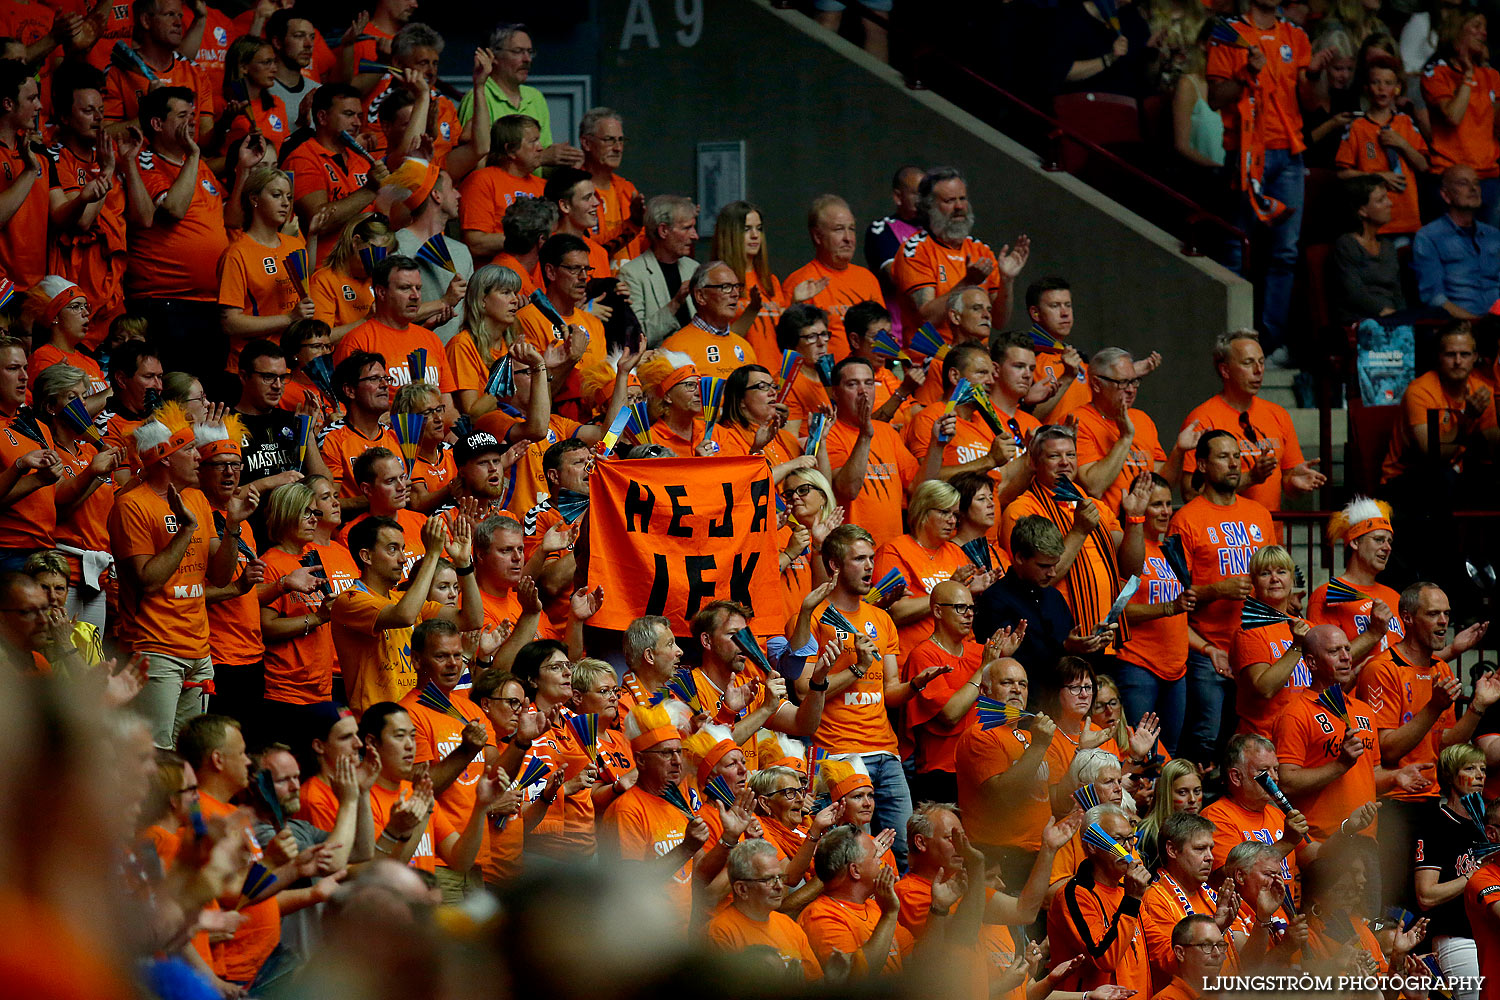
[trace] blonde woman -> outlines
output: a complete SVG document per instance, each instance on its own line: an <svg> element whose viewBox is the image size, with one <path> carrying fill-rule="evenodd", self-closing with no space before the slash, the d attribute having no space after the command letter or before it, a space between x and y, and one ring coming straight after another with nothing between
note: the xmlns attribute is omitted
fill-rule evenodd
<svg viewBox="0 0 1500 1000"><path fill-rule="evenodd" d="M834 493L828 479L816 468L804 468L789 472L780 486L782 501L787 510L787 521L778 535L781 574L784 582L785 614L796 615L808 593L828 580L824 561L817 557L828 534L844 521L844 508L834 504Z"/></svg>
<svg viewBox="0 0 1500 1000"><path fill-rule="evenodd" d="M430 514L450 501L452 484L457 479L457 466L451 450L445 440L449 431L441 395L436 387L421 381L400 387L392 406L392 415L419 414L425 418L417 445L417 453L410 467L411 496L409 507L424 514Z"/></svg>
<svg viewBox="0 0 1500 1000"><path fill-rule="evenodd" d="M229 367L236 370L239 352L247 341L257 338L277 339L296 319L313 318L316 309L312 298L303 296L286 260L290 254L306 250L306 241L299 235L283 231L292 216L292 187L290 175L272 165L262 164L250 170L241 194L241 205L247 228L232 242L221 260L218 302L222 310L222 325L230 342Z"/></svg>
<svg viewBox="0 0 1500 1000"><path fill-rule="evenodd" d="M756 357L770 365L770 359L781 357L776 345L775 326L783 308L781 285L771 269L762 213L757 205L744 201L734 201L722 207L716 222L710 259L723 261L733 270L744 288L739 317L747 311L755 293L759 293L759 309L748 329L738 331L750 342Z"/></svg>
<svg viewBox="0 0 1500 1000"><path fill-rule="evenodd" d="M1156 783L1152 805L1138 827L1138 845L1142 859L1148 868L1155 869L1161 860L1159 852L1159 836L1163 825L1169 816L1177 812L1199 813L1203 803L1203 788L1196 764L1188 759L1177 759L1169 762L1163 767Z"/></svg>
<svg viewBox="0 0 1500 1000"><path fill-rule="evenodd" d="M332 331L332 341L335 346L344 335L370 317L374 301L370 275L363 262L361 251L370 250L380 255L394 243L394 235L387 219L377 213L367 213L347 223L323 265L310 279L309 292L315 306L314 317L327 323Z"/></svg>
<svg viewBox="0 0 1500 1000"><path fill-rule="evenodd" d="M497 400L484 392L492 365L511 351L515 340L513 327L517 314L524 304L522 279L513 269L490 263L475 270L467 286L464 305L464 320L461 329L444 347L456 383L455 404L460 411L476 418L496 408Z"/></svg>
<svg viewBox="0 0 1500 1000"><path fill-rule="evenodd" d="M1254 629L1239 629L1231 642L1230 659L1237 691L1236 706L1239 719L1238 733L1255 733L1270 739L1275 721L1298 690L1310 687L1313 676L1302 658L1302 643L1310 628L1310 624L1293 615L1291 609L1294 581L1294 563L1288 551L1280 545L1268 545L1256 551L1249 562L1249 575L1254 598L1276 610L1291 616L1289 620Z"/></svg>

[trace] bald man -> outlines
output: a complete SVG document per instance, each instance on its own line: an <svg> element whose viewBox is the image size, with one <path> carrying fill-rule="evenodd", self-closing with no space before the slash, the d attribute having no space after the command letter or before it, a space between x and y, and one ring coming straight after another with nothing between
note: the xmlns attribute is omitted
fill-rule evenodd
<svg viewBox="0 0 1500 1000"><path fill-rule="evenodd" d="M985 662L1014 651L1013 647L991 655L973 639L974 602L967 585L951 579L935 585L929 595L933 634L913 648L902 670L904 679L916 678L930 667L948 668L927 682L906 705L907 722L916 745L914 792L918 800L953 802L957 797L955 748L962 731L975 721L973 707L978 697Z"/></svg>

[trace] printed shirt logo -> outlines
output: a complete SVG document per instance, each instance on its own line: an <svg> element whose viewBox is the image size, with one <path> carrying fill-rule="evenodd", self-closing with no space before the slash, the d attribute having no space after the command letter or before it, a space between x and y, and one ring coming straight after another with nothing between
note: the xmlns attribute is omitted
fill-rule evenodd
<svg viewBox="0 0 1500 1000"><path fill-rule="evenodd" d="M869 637L873 640L878 638L878 631L874 623L868 621L864 623L864 630Z"/></svg>
<svg viewBox="0 0 1500 1000"><path fill-rule="evenodd" d="M204 190L211 195L218 196L219 193L215 185L211 179L205 176L200 183Z"/></svg>
<svg viewBox="0 0 1500 1000"><path fill-rule="evenodd" d="M269 126L273 131L278 132L284 131L284 124L281 118L274 113L269 115L267 121Z"/></svg>
<svg viewBox="0 0 1500 1000"><path fill-rule="evenodd" d="M226 30L221 26L216 26L213 30L213 37L217 45L224 46L228 44L228 36Z"/></svg>
<svg viewBox="0 0 1500 1000"><path fill-rule="evenodd" d="M1283 63L1291 63L1293 59L1293 52L1292 47L1288 44L1283 44L1280 48L1280 56Z"/></svg>

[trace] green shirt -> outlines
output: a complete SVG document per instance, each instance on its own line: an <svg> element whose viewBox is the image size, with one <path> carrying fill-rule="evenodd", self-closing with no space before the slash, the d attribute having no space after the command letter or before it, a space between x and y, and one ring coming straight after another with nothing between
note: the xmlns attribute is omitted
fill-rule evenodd
<svg viewBox="0 0 1500 1000"><path fill-rule="evenodd" d="M505 115L520 114L530 116L539 123L540 143L543 149L553 144L548 107L542 93L534 87L524 85L520 87L520 105L512 105L493 78L486 78L484 85L484 93L490 110L492 123ZM459 112L460 121L466 126L473 115L474 107L474 91L470 91L461 102Z"/></svg>

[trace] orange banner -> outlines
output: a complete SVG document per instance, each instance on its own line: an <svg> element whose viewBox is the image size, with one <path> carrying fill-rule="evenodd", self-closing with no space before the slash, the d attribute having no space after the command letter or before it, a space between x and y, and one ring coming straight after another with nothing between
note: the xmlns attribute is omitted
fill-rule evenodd
<svg viewBox="0 0 1500 1000"><path fill-rule="evenodd" d="M589 526L589 586L604 586L605 603L589 624L621 631L642 614L664 615L671 621L674 635L688 635L688 623L704 605L726 598L748 605L779 632L783 607L776 541L776 515L770 471L763 457L740 457L607 461L599 463L590 479Z"/></svg>

